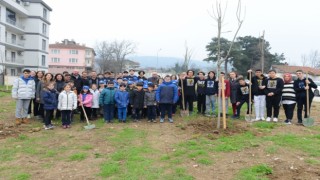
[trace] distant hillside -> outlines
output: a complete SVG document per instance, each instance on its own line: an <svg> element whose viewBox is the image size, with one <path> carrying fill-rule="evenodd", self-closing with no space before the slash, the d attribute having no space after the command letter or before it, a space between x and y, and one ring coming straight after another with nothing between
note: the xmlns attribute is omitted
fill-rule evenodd
<svg viewBox="0 0 320 180"><path fill-rule="evenodd" d="M144 68L147 67L156 67L157 65L157 57L155 56L132 56L127 59L129 59L140 63L140 67ZM159 57L158 60L158 68L164 67L163 68L173 67L176 62L183 63L184 59L180 58L170 57ZM190 65L195 64L197 67L202 68L208 67L209 63L205 62L201 60L191 60Z"/></svg>

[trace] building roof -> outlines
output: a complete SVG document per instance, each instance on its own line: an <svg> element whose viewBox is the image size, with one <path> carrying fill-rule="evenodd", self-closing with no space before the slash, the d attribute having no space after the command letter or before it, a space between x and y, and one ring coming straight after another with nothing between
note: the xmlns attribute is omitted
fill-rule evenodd
<svg viewBox="0 0 320 180"><path fill-rule="evenodd" d="M40 3L50 11L52 11L52 8L47 4L43 1L41 0L21 0L24 2L36 3Z"/></svg>
<svg viewBox="0 0 320 180"><path fill-rule="evenodd" d="M70 40L66 39L61 42L62 43L57 42L54 44L49 44L49 48L54 49L54 48L59 49L79 49L84 50L89 49L93 51L94 55L96 55L94 49L90 47L85 46L85 44L80 45L82 44L77 43L73 40Z"/></svg>
<svg viewBox="0 0 320 180"><path fill-rule="evenodd" d="M280 73L294 73L298 70L301 70L306 73L308 72L309 74L317 76L320 76L320 69L316 69L311 67L299 66L280 65L272 65L271 69L275 69Z"/></svg>

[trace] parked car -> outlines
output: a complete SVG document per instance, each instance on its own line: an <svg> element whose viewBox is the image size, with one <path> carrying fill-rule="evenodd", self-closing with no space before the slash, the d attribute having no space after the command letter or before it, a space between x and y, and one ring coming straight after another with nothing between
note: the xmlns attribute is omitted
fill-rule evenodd
<svg viewBox="0 0 320 180"><path fill-rule="evenodd" d="M313 91L315 96L320 96L320 92L319 94L320 88L320 81L314 81L315 83L318 87L316 89L312 88Z"/></svg>

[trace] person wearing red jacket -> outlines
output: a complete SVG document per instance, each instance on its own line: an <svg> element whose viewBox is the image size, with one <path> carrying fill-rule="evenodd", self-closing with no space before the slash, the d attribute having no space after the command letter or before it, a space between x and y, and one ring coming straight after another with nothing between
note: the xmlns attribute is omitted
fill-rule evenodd
<svg viewBox="0 0 320 180"><path fill-rule="evenodd" d="M224 85L225 91L224 89L225 96L225 100L224 98L226 109L226 116L228 116L228 100L230 96L230 84L229 80L225 79L224 80ZM220 116L222 117L222 91L219 95L219 92L218 95L220 99L221 102L219 106L221 110ZM220 74L220 78L219 76L220 80L223 75L224 78L225 74L226 73L222 72ZM220 91L222 87L219 81L219 91Z"/></svg>

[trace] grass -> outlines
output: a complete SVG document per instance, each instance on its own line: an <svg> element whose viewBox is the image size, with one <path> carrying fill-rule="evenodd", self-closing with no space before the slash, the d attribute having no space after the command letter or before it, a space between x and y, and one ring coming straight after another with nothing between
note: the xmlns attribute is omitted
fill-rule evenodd
<svg viewBox="0 0 320 180"><path fill-rule="evenodd" d="M272 168L271 168L265 164L260 164L251 167L242 169L236 176L235 180L266 180L269 179L265 176L271 174L273 173L273 172Z"/></svg>
<svg viewBox="0 0 320 180"><path fill-rule="evenodd" d="M273 145L272 146L268 146L265 148L265 152L269 154L276 154L278 152L279 146Z"/></svg>
<svg viewBox="0 0 320 180"><path fill-rule="evenodd" d="M253 123L253 127L261 129L273 129L279 125L280 124L267 122L261 121L260 121L258 122Z"/></svg>
<svg viewBox="0 0 320 180"><path fill-rule="evenodd" d="M313 159L309 158L311 159L306 159L305 161L307 164L318 165L320 164L320 160Z"/></svg>
<svg viewBox="0 0 320 180"><path fill-rule="evenodd" d="M225 152L240 151L246 148L255 147L259 146L259 139L254 136L251 132L248 132L244 133L232 136L222 137L218 139L216 140L218 141L212 142L215 144L214 149L214 151L219 152Z"/></svg>
<svg viewBox="0 0 320 180"><path fill-rule="evenodd" d="M31 177L31 175L27 173L19 173L13 176L15 177L12 179L19 180L29 180Z"/></svg>
<svg viewBox="0 0 320 180"><path fill-rule="evenodd" d="M76 153L70 156L69 159L71 161L81 161L87 158L87 154L85 153L79 152L81 153Z"/></svg>

